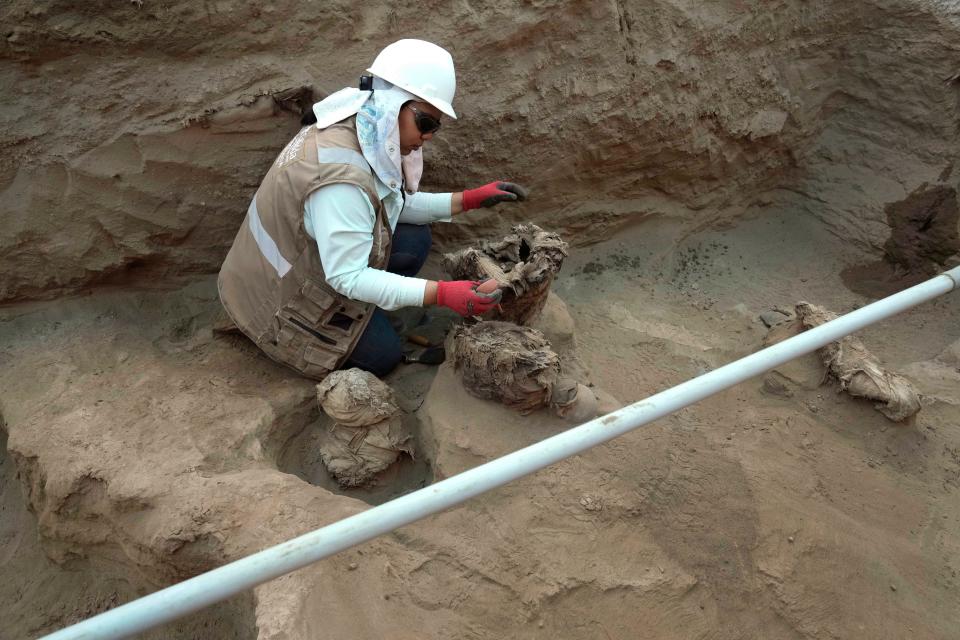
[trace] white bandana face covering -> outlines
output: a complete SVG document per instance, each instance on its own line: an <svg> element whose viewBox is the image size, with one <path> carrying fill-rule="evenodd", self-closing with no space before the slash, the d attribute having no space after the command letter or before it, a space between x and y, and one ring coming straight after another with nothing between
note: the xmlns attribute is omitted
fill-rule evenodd
<svg viewBox="0 0 960 640"><path fill-rule="evenodd" d="M379 78L374 77L373 91L362 91L356 88L345 88L314 104L313 111L317 119L316 128L323 129L356 114L358 138L364 156L381 182L395 192L399 191L402 184L407 192L411 194L417 192L423 169L422 151L418 149L401 157L398 118L400 109L405 102L419 99L414 95Z"/></svg>

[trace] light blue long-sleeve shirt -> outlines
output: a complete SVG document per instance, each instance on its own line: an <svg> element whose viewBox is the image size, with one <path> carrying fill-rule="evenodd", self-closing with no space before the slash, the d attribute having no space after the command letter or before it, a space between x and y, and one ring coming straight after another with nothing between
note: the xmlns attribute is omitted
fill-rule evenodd
<svg viewBox="0 0 960 640"><path fill-rule="evenodd" d="M316 242L327 282L334 290L351 299L375 304L379 307L388 310L409 306L421 306L427 280L402 276L369 267L367 263L373 244L373 231L376 221L376 211L365 191L355 185L339 183L323 187L310 194L305 203L305 230ZM386 207L391 231L395 230L397 223L426 224L437 221L449 221L451 217L451 193L418 193L404 197L377 181L378 194Z"/></svg>

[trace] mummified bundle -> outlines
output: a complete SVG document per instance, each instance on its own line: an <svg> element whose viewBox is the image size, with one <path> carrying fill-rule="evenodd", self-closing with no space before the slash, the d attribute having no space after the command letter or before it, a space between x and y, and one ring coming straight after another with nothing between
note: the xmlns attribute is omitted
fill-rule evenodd
<svg viewBox="0 0 960 640"><path fill-rule="evenodd" d="M853 336L846 336L821 348L818 353L831 374L839 381L841 388L853 396L866 398L876 402L875 407L892 421L901 421L917 413L921 408L919 394L910 381L898 374L889 371L882 367L876 357L870 353L859 339ZM813 328L836 318L836 314L806 302L796 304L797 317L804 329Z"/></svg>
<svg viewBox="0 0 960 640"><path fill-rule="evenodd" d="M472 326L461 326L456 329L453 339L453 361L466 389L472 394L483 399L496 400L525 414L549 405L561 416L575 419L587 419L596 416L596 398L589 388L563 375L560 360L540 331L506 322L486 321Z"/></svg>
<svg viewBox="0 0 960 640"><path fill-rule="evenodd" d="M410 446L411 434L403 425L402 412L396 402L391 388L371 373L354 368L331 373L317 387L318 400L322 408L335 422L330 428L320 448L321 459L340 484L346 486L364 485L398 459L400 452L413 453Z"/></svg>
<svg viewBox="0 0 960 640"><path fill-rule="evenodd" d="M445 254L443 260L444 268L453 278L475 280L491 278L497 281L503 290L503 298L499 309L490 312L490 318L527 325L538 316L544 305L554 276L558 273L567 254L567 244L556 233L548 232L533 224L521 224L514 227L511 234L497 242L483 241L478 248L470 248L454 253Z"/></svg>

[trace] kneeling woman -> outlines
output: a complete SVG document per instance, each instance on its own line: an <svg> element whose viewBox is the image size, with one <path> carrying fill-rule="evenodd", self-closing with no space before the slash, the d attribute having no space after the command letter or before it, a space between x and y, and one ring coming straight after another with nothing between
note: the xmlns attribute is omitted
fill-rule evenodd
<svg viewBox="0 0 960 640"><path fill-rule="evenodd" d="M343 89L313 106L316 122L304 127L283 149L256 192L243 223L221 269L218 284L222 303L238 327L272 358L316 380L341 367L360 367L382 377L402 360L401 340L382 311L408 306L441 304L463 315L484 313L496 300L477 291L475 281L429 281L414 277L423 265L432 242L428 223L447 220L463 211L526 198L523 187L504 181L457 193L431 194L417 191L422 173L422 146L436 135L444 115L454 119L455 73L451 54L436 45L420 40L401 40L385 48L377 57L358 89Z"/></svg>

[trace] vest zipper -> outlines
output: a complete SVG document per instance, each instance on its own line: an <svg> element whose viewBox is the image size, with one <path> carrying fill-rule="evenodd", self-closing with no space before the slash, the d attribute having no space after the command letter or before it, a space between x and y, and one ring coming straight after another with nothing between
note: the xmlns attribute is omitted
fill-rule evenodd
<svg viewBox="0 0 960 640"><path fill-rule="evenodd" d="M327 344L334 345L338 344L332 339L321 334L304 323L293 317L287 317L291 322Z"/></svg>

